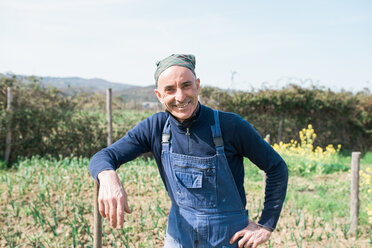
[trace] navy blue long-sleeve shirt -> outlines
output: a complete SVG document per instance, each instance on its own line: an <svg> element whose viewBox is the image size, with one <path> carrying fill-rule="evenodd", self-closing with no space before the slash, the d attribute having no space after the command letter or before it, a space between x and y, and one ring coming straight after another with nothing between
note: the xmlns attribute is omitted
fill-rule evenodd
<svg viewBox="0 0 372 248"><path fill-rule="evenodd" d="M244 174L243 157L247 157L251 161L267 174L264 208L259 223L264 226L274 229L279 218L286 193L288 178L288 171L287 166L283 160L271 146L266 142L262 138L247 121L235 114L220 111L219 118L224 144L225 154L238 189L244 206L246 205L246 200L245 191L243 186L244 178ZM118 169L121 165L134 159L143 153L152 152L157 163L160 174L164 183L164 173L161 161L161 151L162 147L161 142L163 127L170 114L167 112L160 112L142 121L131 130L123 137L113 144L95 154L90 161L89 168L91 174L97 181L97 176L101 171ZM200 109L195 117L191 121L180 123L171 115L172 150L176 153L201 157L212 156L216 154L215 146L212 139L211 127L214 123L213 110L200 104ZM186 135L186 128L189 128L190 136Z"/></svg>

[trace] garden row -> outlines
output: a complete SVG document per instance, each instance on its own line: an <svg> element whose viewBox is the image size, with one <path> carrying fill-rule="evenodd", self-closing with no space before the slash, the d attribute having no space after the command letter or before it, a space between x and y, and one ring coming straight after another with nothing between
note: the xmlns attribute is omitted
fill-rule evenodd
<svg viewBox="0 0 372 248"><path fill-rule="evenodd" d="M17 247L21 246L34 247L93 247L93 181L87 169L89 159L74 157L70 158L34 157L32 158L19 160L12 170L0 171L0 232L0 247ZM329 175L310 174L305 177L293 175L290 176L287 196L277 228L266 247L367 247L371 244L372 238L370 231L372 223L368 215L368 205L371 201L370 185L362 185L360 195L361 202L360 223L358 228L357 239L350 231L349 218L350 172L337 172ZM161 180L154 159L138 159L124 165L117 171L126 189L132 214L125 215L124 227L119 230L109 228L107 221L103 221L103 247L162 247L163 245L170 202ZM251 219L258 221L263 205L262 172L249 162L245 161L245 186L247 198L247 207ZM372 157L370 152L368 157L361 160L363 170L368 169L367 164L371 163Z"/></svg>

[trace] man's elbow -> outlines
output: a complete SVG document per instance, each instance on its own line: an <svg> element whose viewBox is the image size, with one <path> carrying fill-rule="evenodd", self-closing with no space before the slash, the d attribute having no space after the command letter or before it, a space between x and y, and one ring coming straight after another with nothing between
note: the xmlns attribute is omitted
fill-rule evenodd
<svg viewBox="0 0 372 248"><path fill-rule="evenodd" d="M280 159L280 161L278 161L276 165L271 167L270 170L266 171L266 174L269 181L275 184L285 185L285 187L288 183L288 176L289 174L288 167L284 160Z"/></svg>
<svg viewBox="0 0 372 248"><path fill-rule="evenodd" d="M88 169L91 175L97 180L97 177L98 173L104 170L116 170L115 162L110 155L109 150L108 152L106 147L92 156L88 166Z"/></svg>

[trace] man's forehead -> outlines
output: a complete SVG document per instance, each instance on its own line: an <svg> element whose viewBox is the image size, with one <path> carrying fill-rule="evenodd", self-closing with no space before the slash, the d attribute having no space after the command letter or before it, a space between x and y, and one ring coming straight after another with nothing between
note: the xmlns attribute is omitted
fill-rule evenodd
<svg viewBox="0 0 372 248"><path fill-rule="evenodd" d="M179 83L190 82L194 82L196 78L194 74L187 68L180 66L174 66L170 67L165 70L160 74L158 82L158 86L165 87L165 85L171 85Z"/></svg>
<svg viewBox="0 0 372 248"><path fill-rule="evenodd" d="M195 80L184 80L186 81L181 81L177 82L173 81L172 83L172 81L161 83L160 83L158 87L161 88L171 88L181 86L187 84L191 84L195 82Z"/></svg>

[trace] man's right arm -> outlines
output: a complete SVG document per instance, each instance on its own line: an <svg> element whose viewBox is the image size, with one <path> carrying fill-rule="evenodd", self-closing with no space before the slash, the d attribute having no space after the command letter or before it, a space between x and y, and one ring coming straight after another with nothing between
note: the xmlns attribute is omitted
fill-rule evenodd
<svg viewBox="0 0 372 248"><path fill-rule="evenodd" d="M150 117L140 123L123 137L113 144L108 147L103 149L94 155L91 160L89 166L89 171L100 186L98 199L100 215L109 220L111 227L116 228L116 227L121 228L124 221L124 213L131 213L131 211L128 204L127 195L119 178L116 172L120 165L134 159L141 154L147 152L151 149L151 144L154 140L152 136L153 132L153 126Z"/></svg>
<svg viewBox="0 0 372 248"><path fill-rule="evenodd" d="M101 183L100 184L98 200L99 207L99 211L102 217L108 219L112 228L122 228L124 221L124 212L131 213L131 209L129 208L127 196L126 192L115 170L107 170L99 173L98 178Z"/></svg>
<svg viewBox="0 0 372 248"><path fill-rule="evenodd" d="M148 152L151 148L151 137L152 133L151 128L151 122L150 118L148 118L137 125L124 136L113 144L103 149L95 154L90 161L89 166L89 170L93 178L98 182L98 174L103 171L110 170L114 170L118 169L121 165L134 159L143 153Z"/></svg>

